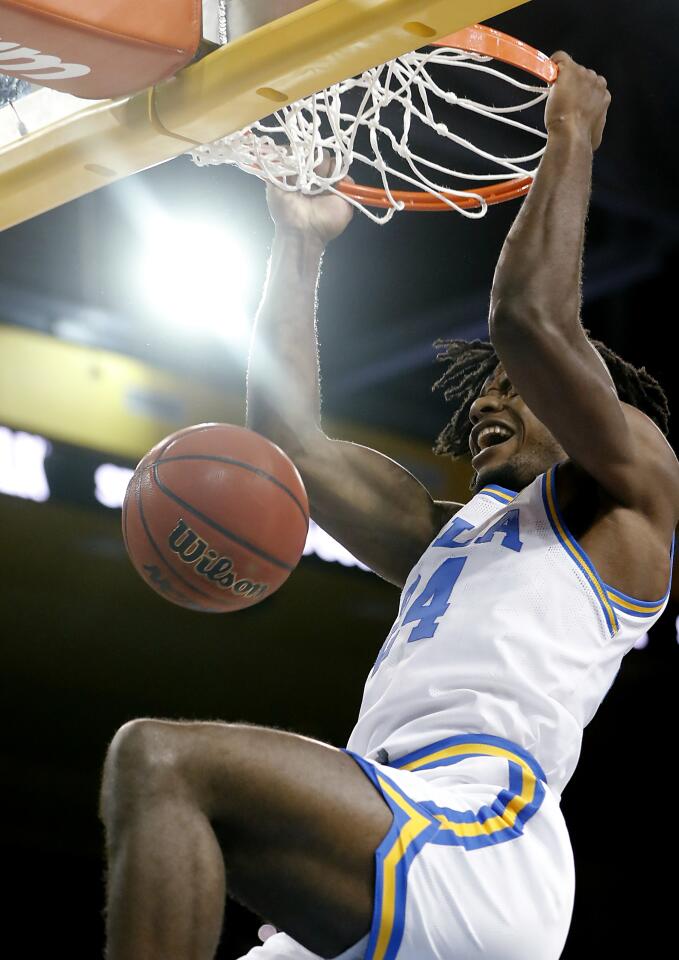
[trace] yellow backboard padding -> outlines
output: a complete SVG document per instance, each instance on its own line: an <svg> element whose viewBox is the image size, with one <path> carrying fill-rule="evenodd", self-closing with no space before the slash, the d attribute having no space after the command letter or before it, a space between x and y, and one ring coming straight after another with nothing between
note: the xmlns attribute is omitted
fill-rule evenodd
<svg viewBox="0 0 679 960"><path fill-rule="evenodd" d="M139 459L160 439L181 427L201 422L218 421L242 423L244 418L244 396L220 391L213 386L156 368L130 357L100 349L68 343L45 334L14 327L0 326L0 424L41 434L51 439L105 452L133 460Z"/></svg>
<svg viewBox="0 0 679 960"><path fill-rule="evenodd" d="M0 230L9 227L126 176L184 153L192 143L208 142L262 118L286 100L290 102L421 46L428 39L436 39L515 7L528 0L320 0L255 30L180 72L175 78L128 98L102 102L0 149Z"/></svg>
<svg viewBox="0 0 679 960"><path fill-rule="evenodd" d="M65 342L47 334L0 324L0 424L136 462L163 437L190 424L218 421L243 425L245 418L245 398L241 383L225 383L223 389L196 376L175 374L131 357L98 348ZM384 432L364 424L336 421L323 423L330 436L342 437L378 449L412 469L437 497L462 501L469 499L470 468L467 462L433 455L430 443Z"/></svg>
<svg viewBox="0 0 679 960"><path fill-rule="evenodd" d="M158 118L167 129L202 143L239 129L269 114L284 102L292 102L368 68L390 60L426 43L520 5L525 0L348 0L321 0L264 26L214 53L203 71L198 64L181 72L174 80L157 86L155 100ZM269 90L268 96L257 93Z"/></svg>

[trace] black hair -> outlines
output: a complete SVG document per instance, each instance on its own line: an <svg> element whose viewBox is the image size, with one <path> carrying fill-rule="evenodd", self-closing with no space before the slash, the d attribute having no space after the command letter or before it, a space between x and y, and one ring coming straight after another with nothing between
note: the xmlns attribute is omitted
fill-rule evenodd
<svg viewBox="0 0 679 960"><path fill-rule="evenodd" d="M469 453L469 438L472 425L469 420L470 408L480 393L485 382L493 373L500 362L491 343L483 340L466 341L454 339L436 341L433 346L438 350L437 361L449 363L444 373L433 385L433 390L443 390L445 400L454 403L455 411L451 419L438 436L434 448L436 454L457 457ZM602 357L612 377L620 400L642 410L667 436L669 417L669 409L667 397L659 383L643 368L636 368L598 340L590 340Z"/></svg>

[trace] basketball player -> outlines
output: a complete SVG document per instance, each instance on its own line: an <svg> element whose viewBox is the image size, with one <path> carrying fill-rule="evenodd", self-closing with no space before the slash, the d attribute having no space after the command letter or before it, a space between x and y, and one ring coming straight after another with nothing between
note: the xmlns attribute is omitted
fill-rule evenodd
<svg viewBox="0 0 679 960"><path fill-rule="evenodd" d="M449 456L471 449L475 493L467 505L435 501L404 468L373 450L327 437L321 427L314 312L319 265L326 244L348 226L352 209L336 195L311 198L269 190L276 230L267 288L258 317L248 376L248 425L283 446L301 470L317 521L373 570L403 590L398 616L367 681L360 715L346 752L284 731L226 724L136 720L117 732L107 758L101 799L108 846L108 960L210 960L219 941L226 890L282 930L247 955L252 960L342 957L346 960L557 960L566 940L574 898L573 859L558 800L577 763L583 731L608 690L625 654L662 613L667 601L674 527L679 517L679 467L664 435L668 406L657 383L588 339L579 321L581 268L593 153L600 144L610 99L605 80L559 53L560 75L546 105L548 144L539 172L502 250L491 295L490 344L449 342L441 352L450 365L439 383L455 407L436 449Z"/></svg>

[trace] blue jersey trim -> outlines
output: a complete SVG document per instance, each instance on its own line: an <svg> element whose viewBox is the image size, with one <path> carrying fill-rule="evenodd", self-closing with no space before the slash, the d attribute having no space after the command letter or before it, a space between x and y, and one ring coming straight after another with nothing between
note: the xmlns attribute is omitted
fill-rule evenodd
<svg viewBox="0 0 679 960"><path fill-rule="evenodd" d="M627 595L603 582L599 576L594 564L567 527L558 503L555 482L558 464L544 475L542 485L544 505L554 533L572 558L585 574L603 611L609 631L613 637L619 629L619 622L617 618L616 610L638 618L652 618L660 614L669 597L672 581L672 565L676 539L672 538L669 584L665 595L657 601L642 601Z"/></svg>
<svg viewBox="0 0 679 960"><path fill-rule="evenodd" d="M479 494L488 496L501 503L505 504L509 503L518 495L517 492L513 491L496 484L491 484L479 491Z"/></svg>
<svg viewBox="0 0 679 960"><path fill-rule="evenodd" d="M522 835L525 823L539 810L546 793L542 780L537 778L529 764L519 754L523 754L536 764L531 755L511 743L516 761L509 759L508 788L499 791L493 801L477 810L460 811L440 806L432 801L414 801L389 777L384 768L348 750L343 751L357 763L383 797L393 814L390 830L375 852L375 888L372 921L364 960L396 960L402 942L405 922L408 871L417 854L429 843L458 846L469 852L515 839ZM496 744L510 744L502 739L481 735L467 734L461 737L450 738L415 752L426 757L432 755L432 748L453 742L458 746L469 744L472 751L485 741L487 751L501 750Z"/></svg>
<svg viewBox="0 0 679 960"><path fill-rule="evenodd" d="M418 749L400 758L390 760L389 765L399 769L406 768L412 770L428 769L456 763L470 756L491 755L500 755L510 760L519 758L525 762L537 777L547 783L547 777L537 760L526 750L513 742L493 735L468 733L447 738ZM496 748L492 750L483 750L484 747ZM470 749L462 751L463 746Z"/></svg>
<svg viewBox="0 0 679 960"><path fill-rule="evenodd" d="M619 629L619 623L605 587L598 574L595 566L587 554L572 535L565 522L559 506L556 494L555 478L557 466L551 468L543 475L542 486L542 493L545 510L554 534L578 568L583 572L602 610L608 631L613 638Z"/></svg>
<svg viewBox="0 0 679 960"><path fill-rule="evenodd" d="M616 609L633 617L646 618L655 617L660 613L667 602L671 591L674 554L675 548L675 538L673 535L670 553L670 565L669 582L667 590L663 597L656 601L644 601L626 594L604 583L610 601Z"/></svg>
<svg viewBox="0 0 679 960"><path fill-rule="evenodd" d="M346 750L347 754L359 765L388 805L393 815L392 825L375 852L375 885L372 922L364 960L395 960L402 942L405 925L405 915L408 871L417 855L439 830L437 820L417 802L408 797L382 770L352 751Z"/></svg>
<svg viewBox="0 0 679 960"><path fill-rule="evenodd" d="M480 849L519 838L523 833L525 825L538 811L545 797L545 788L542 781L532 778L517 764L509 761L509 788L499 792L495 800L488 806L481 807L475 815L472 811L457 811L426 801L421 804L442 826L431 842L438 845L460 846L469 851ZM479 836L465 836L461 824L479 824L485 830ZM513 806L527 791L528 797L519 811L514 815ZM499 822L506 824L503 828L492 827Z"/></svg>

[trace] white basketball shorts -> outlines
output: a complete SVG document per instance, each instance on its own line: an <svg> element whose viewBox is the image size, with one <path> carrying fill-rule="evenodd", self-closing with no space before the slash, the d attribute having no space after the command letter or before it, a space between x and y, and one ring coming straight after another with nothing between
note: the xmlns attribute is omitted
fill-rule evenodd
<svg viewBox="0 0 679 960"><path fill-rule="evenodd" d="M379 791L393 813L393 825L375 853L375 894L372 924L368 935L341 955L341 960L520 960L558 960L566 942L574 901L574 864L568 833L558 802L536 760L519 746L495 736L472 734L447 738L384 765L349 752ZM247 953L247 960L318 960L317 956L281 932Z"/></svg>

